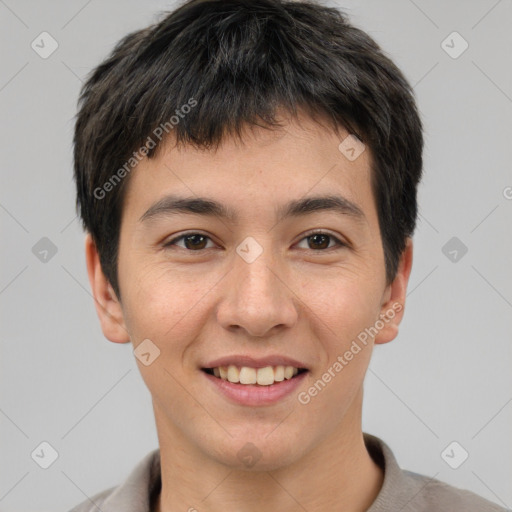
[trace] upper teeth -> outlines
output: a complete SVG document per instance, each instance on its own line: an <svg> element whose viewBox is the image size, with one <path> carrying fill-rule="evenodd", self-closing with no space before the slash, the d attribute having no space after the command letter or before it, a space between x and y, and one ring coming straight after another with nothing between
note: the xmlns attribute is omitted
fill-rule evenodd
<svg viewBox="0 0 512 512"><path fill-rule="evenodd" d="M270 366L262 368L253 368L244 366L240 368L234 365L230 365L213 368L213 372L215 376L232 383L249 384L270 385L276 382L280 382L286 379L290 379L298 373L298 368L291 366L285 366L279 365L274 367Z"/></svg>

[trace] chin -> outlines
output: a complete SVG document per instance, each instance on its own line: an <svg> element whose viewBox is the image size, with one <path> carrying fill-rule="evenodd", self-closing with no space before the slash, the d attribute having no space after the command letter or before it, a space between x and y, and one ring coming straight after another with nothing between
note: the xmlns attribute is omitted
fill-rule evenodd
<svg viewBox="0 0 512 512"><path fill-rule="evenodd" d="M301 457L304 445L304 443L299 441L291 441L295 436L276 436L272 440L266 432L259 435L251 436L245 435L238 438L230 438L224 443L216 443L218 448L215 452L209 454L214 460L232 469L247 471L274 471L290 465L297 461ZM301 450L297 450L297 445L302 446Z"/></svg>

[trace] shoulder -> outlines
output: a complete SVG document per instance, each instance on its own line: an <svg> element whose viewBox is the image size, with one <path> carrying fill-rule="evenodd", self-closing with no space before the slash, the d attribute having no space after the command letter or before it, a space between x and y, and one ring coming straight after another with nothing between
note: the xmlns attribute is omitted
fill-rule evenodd
<svg viewBox="0 0 512 512"><path fill-rule="evenodd" d="M440 512L451 511L478 512L506 512L506 509L467 490L460 489L432 477L401 469L389 446L377 437L364 433L364 440L369 453L375 461L384 471L384 479L382 487L375 501L367 512L386 512L390 510L399 510L403 512Z"/></svg>
<svg viewBox="0 0 512 512"><path fill-rule="evenodd" d="M410 502L411 510L429 510L427 511L462 510L465 512L504 512L506 509L470 491L458 488L436 479L409 471L403 470L405 487L410 489L414 493Z"/></svg>
<svg viewBox="0 0 512 512"><path fill-rule="evenodd" d="M69 512L97 512L98 510L102 510L102 506L109 497L113 494L117 487L112 487L110 488L98 493L91 497L83 501L70 510Z"/></svg>
<svg viewBox="0 0 512 512"><path fill-rule="evenodd" d="M118 485L97 493L83 501L70 510L69 512L103 512L140 512L149 510L149 505L156 494L160 490L161 480L160 453L158 448L149 453L139 462L128 476L125 481Z"/></svg>

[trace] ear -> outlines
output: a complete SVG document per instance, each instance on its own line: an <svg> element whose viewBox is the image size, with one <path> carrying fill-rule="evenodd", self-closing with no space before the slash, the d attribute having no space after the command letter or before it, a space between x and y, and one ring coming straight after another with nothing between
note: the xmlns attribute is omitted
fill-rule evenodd
<svg viewBox="0 0 512 512"><path fill-rule="evenodd" d="M408 238L406 244L405 248L401 255L397 272L393 282L388 285L385 290L379 318L384 324L375 337L374 344L383 344L392 341L398 335L399 325L403 317L405 305L407 287L412 266L413 254L413 246L412 239Z"/></svg>
<svg viewBox="0 0 512 512"><path fill-rule="evenodd" d="M95 244L90 234L87 234L85 242L85 248L87 268L90 283L95 303L96 309L104 335L109 340L116 343L126 343L130 341L129 335L125 325L121 305L110 283L105 276L102 269L98 252Z"/></svg>

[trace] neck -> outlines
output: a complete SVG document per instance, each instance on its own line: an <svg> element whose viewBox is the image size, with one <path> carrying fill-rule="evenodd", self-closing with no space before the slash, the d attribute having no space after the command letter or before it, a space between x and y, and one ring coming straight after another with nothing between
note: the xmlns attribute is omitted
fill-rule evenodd
<svg viewBox="0 0 512 512"><path fill-rule="evenodd" d="M366 449L361 428L361 407L359 403L340 427L294 464L281 467L271 471L257 471L233 469L208 457L201 457L187 446L187 441L180 432L163 424L161 415L155 410L160 447L162 488L155 507L155 512L169 512L176 510L206 512L223 512L228 509L243 512L255 512L268 509L284 512L297 512L297 508L313 512L320 512L337 509L347 512L363 512L369 508L381 489L384 477L383 472L375 463Z"/></svg>

